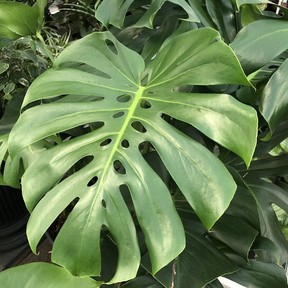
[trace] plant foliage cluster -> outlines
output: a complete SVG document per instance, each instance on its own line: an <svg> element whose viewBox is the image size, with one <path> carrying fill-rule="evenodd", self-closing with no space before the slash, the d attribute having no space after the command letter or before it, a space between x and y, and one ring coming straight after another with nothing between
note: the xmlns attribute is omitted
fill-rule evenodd
<svg viewBox="0 0 288 288"><path fill-rule="evenodd" d="M0 91L2 98L3 115L0 121L0 135L1 184L22 188L23 198L31 215L27 227L27 235L32 251L36 253L38 244L45 233L62 214L69 215L53 241L52 264L41 263L19 266L0 273L0 281L6 287L48 287L199 288L218 288L222 286L217 277L224 276L247 287L278 288L288 287L284 267L288 257L287 233L288 189L287 123L288 107L287 81L288 65L288 9L273 2L257 0L169 0L142 1L134 0L70 1L66 2L38 0L30 3L0 1Z"/></svg>

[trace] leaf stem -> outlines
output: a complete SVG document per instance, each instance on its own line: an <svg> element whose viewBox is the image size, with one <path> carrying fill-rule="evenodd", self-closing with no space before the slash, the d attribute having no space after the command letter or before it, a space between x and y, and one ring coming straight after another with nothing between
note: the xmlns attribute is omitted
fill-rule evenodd
<svg viewBox="0 0 288 288"><path fill-rule="evenodd" d="M46 45L44 40L40 32L38 30L36 33L36 36L40 41L43 47L43 49L46 55L50 60L53 65L54 60L53 56L51 52L47 47L47 45Z"/></svg>

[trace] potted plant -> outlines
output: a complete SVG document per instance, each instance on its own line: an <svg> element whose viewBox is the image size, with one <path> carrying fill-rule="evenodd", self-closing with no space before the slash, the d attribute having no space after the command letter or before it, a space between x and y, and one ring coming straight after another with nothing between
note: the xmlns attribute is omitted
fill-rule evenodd
<svg viewBox="0 0 288 288"><path fill-rule="evenodd" d="M218 277L223 275L243 285L253 287L287 287L284 269L280 266L287 260L287 242L280 230L271 202L287 211L287 192L276 180L287 175L286 155L274 156L269 152L286 138L286 98L281 80L286 70L287 29L286 8L280 7L281 13L275 14L276 6L258 5L265 1L220 1L217 5L212 1L157 1L145 4L134 1L113 2L102 0L94 4L95 16L99 20L98 32L91 33L72 43L55 59L51 58L53 66L41 75L30 85L23 102L20 116L9 135L4 178L12 186L18 185L21 176L22 194L30 214L27 230L28 240L33 251L37 252L37 245L47 229L69 205L72 209L53 243L52 260L56 265L46 263L25 265L0 273L0 280L8 287L31 285L70 287L167 287L221 287ZM40 24L35 33L50 55L42 37ZM272 48L264 45L273 39ZM11 20L6 20L5 25L11 25ZM45 7L39 1L36 7ZM271 96L276 91L276 100ZM28 271L34 271L32 278Z"/></svg>

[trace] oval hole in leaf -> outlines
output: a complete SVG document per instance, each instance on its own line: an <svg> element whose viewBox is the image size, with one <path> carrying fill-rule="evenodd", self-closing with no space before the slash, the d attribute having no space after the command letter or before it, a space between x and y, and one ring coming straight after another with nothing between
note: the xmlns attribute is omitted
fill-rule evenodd
<svg viewBox="0 0 288 288"><path fill-rule="evenodd" d="M132 96L130 95L121 95L117 97L117 101L123 103L129 102L132 98Z"/></svg>
<svg viewBox="0 0 288 288"><path fill-rule="evenodd" d="M94 97L93 95L93 101L92 99L93 102L100 101L104 100L106 98L99 96Z"/></svg>
<svg viewBox="0 0 288 288"><path fill-rule="evenodd" d="M138 146L138 148L141 153L141 154L145 154L150 151L153 150L154 150L154 148L152 144L150 144L152 143L148 141L145 141L141 142Z"/></svg>
<svg viewBox="0 0 288 288"><path fill-rule="evenodd" d="M75 65L74 62L68 62L65 66L71 67L71 66L76 69L96 75L96 76L108 79L112 79L110 75L104 72L103 71L96 68L85 63L76 63L80 65ZM68 64L71 63L70 65Z"/></svg>
<svg viewBox="0 0 288 288"><path fill-rule="evenodd" d="M106 203L104 199L103 198L101 202L101 203L104 208L108 207L106 205Z"/></svg>
<svg viewBox="0 0 288 288"><path fill-rule="evenodd" d="M273 70L279 68L279 65L270 65L269 64L268 69Z"/></svg>
<svg viewBox="0 0 288 288"><path fill-rule="evenodd" d="M113 115L113 118L116 118L114 119L122 117L125 113L122 111L118 112Z"/></svg>
<svg viewBox="0 0 288 288"><path fill-rule="evenodd" d="M73 171L74 173L80 170L84 167L88 165L94 158L95 157L91 155L87 155L89 156L86 156L78 160L69 170L73 169ZM65 176L64 179L66 178Z"/></svg>
<svg viewBox="0 0 288 288"><path fill-rule="evenodd" d="M112 52L116 55L118 55L118 51L115 45L111 40L107 39L106 38L105 42L107 45L107 46L111 52Z"/></svg>
<svg viewBox="0 0 288 288"><path fill-rule="evenodd" d="M98 180L98 178L99 177L95 176L88 182L87 187L90 187L96 184Z"/></svg>
<svg viewBox="0 0 288 288"><path fill-rule="evenodd" d="M112 141L113 140L109 138L100 143L100 146L105 146L109 145Z"/></svg>
<svg viewBox="0 0 288 288"><path fill-rule="evenodd" d="M124 148L129 148L130 145L128 140L124 139L123 141L122 139L121 146Z"/></svg>
<svg viewBox="0 0 288 288"><path fill-rule="evenodd" d="M113 163L114 170L118 173L124 175L126 174L126 170L122 163L118 160L115 160Z"/></svg>
<svg viewBox="0 0 288 288"><path fill-rule="evenodd" d="M142 133L146 133L147 131L147 130L144 126L140 121L135 121L131 123L131 126L137 131Z"/></svg>
<svg viewBox="0 0 288 288"><path fill-rule="evenodd" d="M148 109L152 107L152 105L149 101L145 100L144 100L140 102L140 107L144 109Z"/></svg>

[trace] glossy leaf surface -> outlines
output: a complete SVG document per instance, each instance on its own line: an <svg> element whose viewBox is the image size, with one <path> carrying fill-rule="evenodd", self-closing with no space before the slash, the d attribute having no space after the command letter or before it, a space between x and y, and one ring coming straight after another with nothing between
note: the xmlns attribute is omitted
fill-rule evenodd
<svg viewBox="0 0 288 288"><path fill-rule="evenodd" d="M47 1L39 1L38 6L36 7L31 7L25 4L9 1L0 1L0 37L5 37L11 39L16 39L22 37L22 36L35 35L37 31L42 25L43 12Z"/></svg>
<svg viewBox="0 0 288 288"><path fill-rule="evenodd" d="M254 149L256 140L257 116L253 109L224 94L194 94L179 92L176 88L183 85L207 85L229 83L249 84L232 50L220 40L217 31L204 28L179 35L164 45L156 57L145 70L143 57L120 44L110 33L94 33L72 44L57 58L54 68L41 75L30 87L24 100L24 105L40 100L48 103L27 109L20 117L10 136L10 152L15 157L27 148L52 135L78 127L93 127L82 135L63 142L44 152L26 171L22 180L25 201L32 214L28 224L28 237L34 251L43 234L59 214L74 200L79 200L61 230L54 244L52 260L78 275L99 275L101 266L100 251L100 237L103 227L107 228L118 247L118 268L112 282L123 281L135 277L140 261L140 254L133 219L121 194L123 188L128 188L132 198L136 216L145 237L154 273L171 261L185 248L184 230L168 190L160 178L143 158L143 143L151 145L156 150L167 169L205 226L210 229L227 208L234 194L236 185L223 164L206 148L171 125L167 119L172 117L193 125L207 136L241 156L249 165ZM67 171L75 171L69 177L65 177ZM75 169L75 164L82 162L82 167Z"/></svg>
<svg viewBox="0 0 288 288"><path fill-rule="evenodd" d="M70 274L66 270L61 267L52 264L44 263L36 263L38 262L24 265L11 268L0 273L0 282L2 287L9 288L30 288L34 287L41 288L96 288L101 286L92 279L88 277L75 277Z"/></svg>
<svg viewBox="0 0 288 288"><path fill-rule="evenodd" d="M235 13L234 7L230 1L222 0L220 1L206 0L206 6L207 10L213 21L216 25L218 30L223 38L225 39L226 43L228 43L232 42L236 35L236 21L234 13Z"/></svg>
<svg viewBox="0 0 288 288"><path fill-rule="evenodd" d="M223 253L224 248L228 248L233 250L245 260L258 232L248 221L253 221L254 216L241 215L237 210L246 211L257 213L257 211L250 211L250 207L252 198L246 191L238 190L228 209L225 213L214 226L210 232L206 230L197 218L181 194L176 193L175 198L175 204L185 228L187 244L183 252L173 261L154 276L166 287L185 288L190 288L193 282L193 288L202 288L206 284L223 275L234 272L240 268L236 264ZM149 261L146 255L141 263L149 270Z"/></svg>
<svg viewBox="0 0 288 288"><path fill-rule="evenodd" d="M249 187L256 198L258 208L259 220L260 218L261 235L265 237L270 239L281 251L281 264L287 260L288 254L288 243L283 234L281 230L274 210L272 207L272 203L276 204L277 206L282 208L283 210L288 211L288 201L287 192L279 187L273 184L263 180L250 180Z"/></svg>
<svg viewBox="0 0 288 288"><path fill-rule="evenodd" d="M265 119L267 121L272 132L277 128L282 121L287 119L288 113L288 84L286 79L288 71L288 60L286 60L280 67L272 76L265 87L261 99L260 109L261 113Z"/></svg>
<svg viewBox="0 0 288 288"><path fill-rule="evenodd" d="M258 69L266 64L283 52L288 48L288 25L287 21L273 20L260 20L251 23L245 27L239 32L234 40L231 44L232 49L234 50L240 61L244 69L248 74ZM267 45L268 42L271 45Z"/></svg>

